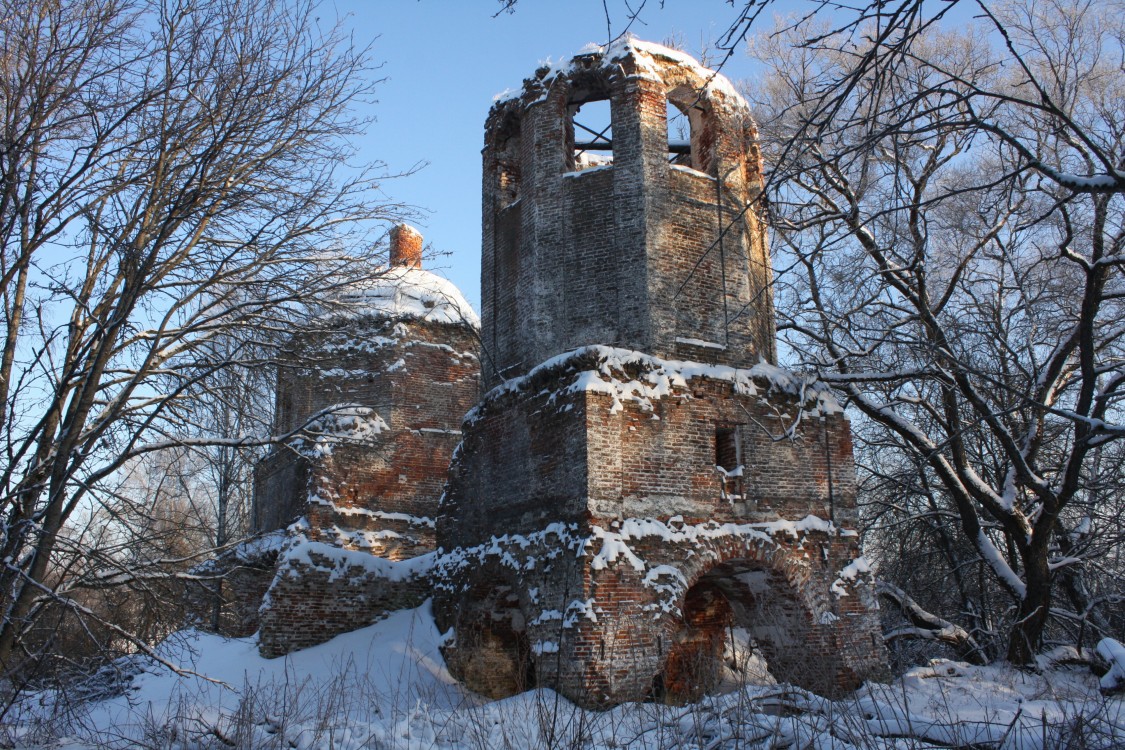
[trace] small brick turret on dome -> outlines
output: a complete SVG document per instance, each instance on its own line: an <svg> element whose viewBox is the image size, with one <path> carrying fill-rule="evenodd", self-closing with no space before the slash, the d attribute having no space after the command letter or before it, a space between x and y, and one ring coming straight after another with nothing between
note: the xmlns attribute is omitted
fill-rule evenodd
<svg viewBox="0 0 1125 750"><path fill-rule="evenodd" d="M390 263L392 267L403 266L411 268L422 268L423 235L416 229L408 224L402 223L392 228L390 232Z"/></svg>

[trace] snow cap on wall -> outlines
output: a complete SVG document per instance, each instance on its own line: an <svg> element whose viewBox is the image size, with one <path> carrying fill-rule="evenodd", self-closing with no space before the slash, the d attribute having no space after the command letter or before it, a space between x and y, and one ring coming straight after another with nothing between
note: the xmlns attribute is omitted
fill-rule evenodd
<svg viewBox="0 0 1125 750"><path fill-rule="evenodd" d="M603 67L614 67L627 57L632 61L638 75L644 75L658 80L662 78L661 65L673 66L701 83L700 93L710 97L716 95L743 108L747 105L730 80L717 71L709 70L688 54L664 45L641 40L631 34L626 34L607 45L587 44L572 59L560 62L548 61L542 63L535 76L524 81L522 87L505 91L493 97L497 106L514 99L522 99L529 104L541 100L545 92L556 78L569 76L591 60Z"/></svg>

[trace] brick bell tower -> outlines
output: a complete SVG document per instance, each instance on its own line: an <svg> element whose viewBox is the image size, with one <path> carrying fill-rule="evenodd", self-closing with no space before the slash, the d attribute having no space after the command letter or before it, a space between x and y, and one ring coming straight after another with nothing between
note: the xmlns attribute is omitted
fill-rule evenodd
<svg viewBox="0 0 1125 750"><path fill-rule="evenodd" d="M565 71L540 69L519 94L495 104L487 120L484 155L482 274L483 340L493 357L486 385L521 374L555 354L590 344L611 345L666 357L747 366L776 359L769 254L761 219L755 207L762 180L756 128L747 106L728 81L671 50L648 55L638 43L609 62L600 48L576 56Z"/></svg>
<svg viewBox="0 0 1125 750"><path fill-rule="evenodd" d="M582 705L603 706L629 700L682 700L698 696L742 668L736 654L761 653L775 677L833 696L886 673L870 572L859 550L850 427L826 387L776 367L770 264L763 217L757 209L763 170L749 108L726 79L671 49L626 38L607 48L589 48L562 66L539 69L516 94L495 103L485 126L482 273L483 399L466 419L438 519L434 614L449 634L444 654L452 671L475 690L497 697L544 683Z"/></svg>

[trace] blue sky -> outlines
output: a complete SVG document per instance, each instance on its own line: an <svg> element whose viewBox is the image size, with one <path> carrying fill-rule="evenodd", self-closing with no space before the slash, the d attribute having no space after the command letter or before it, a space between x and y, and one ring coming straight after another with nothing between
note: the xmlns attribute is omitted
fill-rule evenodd
<svg viewBox="0 0 1125 750"><path fill-rule="evenodd" d="M362 158L383 160L394 173L425 163L415 175L385 182L387 197L427 210L425 217L416 223L436 252L449 254L431 259L427 267L451 278L479 310L481 151L485 118L496 94L518 86L545 59L568 59L589 42L605 43L607 30L602 0L521 0L514 14L500 13L496 0L326 0L325 12L334 7L360 44L373 40L373 57L383 64L378 73L387 79L376 90L378 102L370 112L377 120L357 144ZM642 39L661 42L676 34L690 54L698 55L701 45L721 35L736 18L736 10L722 0L664 0L646 0L640 22L630 30ZM734 79L753 75L752 62L740 51L723 70ZM624 0L607 0L613 35L623 31L627 20ZM642 0L630 0L635 8Z"/></svg>

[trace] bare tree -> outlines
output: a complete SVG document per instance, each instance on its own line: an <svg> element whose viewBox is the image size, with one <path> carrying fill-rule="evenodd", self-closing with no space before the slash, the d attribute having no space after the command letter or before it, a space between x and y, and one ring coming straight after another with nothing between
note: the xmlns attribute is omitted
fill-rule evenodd
<svg viewBox="0 0 1125 750"><path fill-rule="evenodd" d="M204 476L205 494L211 522L210 548L222 552L243 540L251 531L254 465L268 453L263 445L238 443L240 436L269 434L272 427L273 401L275 394L274 368L231 366L210 373L201 383L207 395L194 401L192 407L196 411L194 437L219 437L222 441L192 446L191 451ZM223 594L224 576L219 575L204 584L213 591L210 624L212 630L220 632L224 598ZM235 350L231 359L244 362L246 358Z"/></svg>
<svg viewBox="0 0 1125 750"><path fill-rule="evenodd" d="M860 454L876 484L883 483L883 520L897 526L906 516L927 527L958 587L953 606L976 637L1002 622L1004 654L1016 664L1032 661L1051 623L1111 629L1084 581L1105 559L1097 539L1120 541L1120 527L1098 528L1104 506L1122 490L1117 442L1125 433L1120 407L1125 374L1121 327L1125 241L1121 165L1125 156L1125 85L1121 7L1079 2L978 4L984 16L977 27L953 35L922 27L920 2L899 3L899 12L833 28L808 18L762 41L759 53L777 67L756 95L772 166L771 209L777 233L780 327L795 357L839 388L862 414ZM1002 591L1011 605L989 615L988 590ZM972 565L988 574L988 586L971 579ZM1101 605L1120 600L1110 592Z"/></svg>
<svg viewBox="0 0 1125 750"><path fill-rule="evenodd" d="M272 439L267 434L224 432L198 406L218 394L217 373L261 364L279 333L288 334L339 287L374 273L376 245L366 238L370 220L392 218L398 209L379 202L373 171L348 168L349 140L364 124L351 111L372 89L368 59L335 28L323 29L312 3L301 0L0 0L0 296L5 324L0 362L0 511L0 675L39 656L24 638L49 602L89 615L59 584L70 561L89 555L96 538L67 528L69 520L115 510L117 473L138 456L175 445L223 445L235 450ZM121 583L131 576L116 565L82 575L91 586Z"/></svg>

